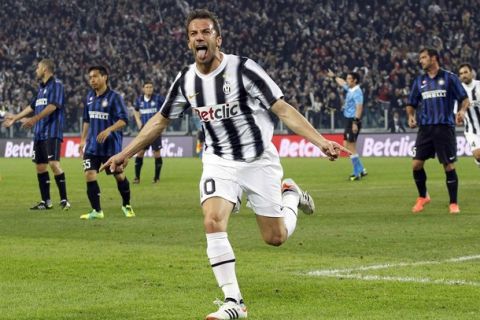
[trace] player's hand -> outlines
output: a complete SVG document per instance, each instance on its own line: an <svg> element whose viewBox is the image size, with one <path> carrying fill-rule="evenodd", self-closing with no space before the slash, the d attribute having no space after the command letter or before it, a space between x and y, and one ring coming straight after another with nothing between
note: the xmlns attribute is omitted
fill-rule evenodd
<svg viewBox="0 0 480 320"><path fill-rule="evenodd" d="M357 123L353 122L352 125L352 132L355 134L359 133L358 132L358 127Z"/></svg>
<svg viewBox="0 0 480 320"><path fill-rule="evenodd" d="M110 131L108 128L98 134L96 140L100 143L104 143L109 136L110 135Z"/></svg>
<svg viewBox="0 0 480 320"><path fill-rule="evenodd" d="M417 122L415 118L416 117L409 117L408 120L408 124L410 128L416 128L417 126Z"/></svg>
<svg viewBox="0 0 480 320"><path fill-rule="evenodd" d="M81 157L83 157L84 153L85 142L80 142L79 146L78 147L78 151Z"/></svg>
<svg viewBox="0 0 480 320"><path fill-rule="evenodd" d="M456 124L458 125L462 125L464 122L465 116L465 112L462 110L461 110L457 112L456 117Z"/></svg>
<svg viewBox="0 0 480 320"><path fill-rule="evenodd" d="M37 121L37 119L36 117L33 117L29 118L24 118L24 121L23 119L21 127L25 129L29 129L33 127Z"/></svg>
<svg viewBox="0 0 480 320"><path fill-rule="evenodd" d="M337 159L342 151L348 153L346 154L351 154L351 152L347 149L336 142L334 141L326 140L324 144L322 144L321 149L324 154L328 157L330 161L333 161Z"/></svg>
<svg viewBox="0 0 480 320"><path fill-rule="evenodd" d="M8 128L12 126L15 122L15 120L13 116L14 115L6 115L2 124L3 127Z"/></svg>
<svg viewBox="0 0 480 320"><path fill-rule="evenodd" d="M128 163L128 159L120 153L115 155L110 158L100 167L99 171L103 171L104 170L108 167L112 173L119 173L123 172L126 167Z"/></svg>
<svg viewBox="0 0 480 320"><path fill-rule="evenodd" d="M331 69L328 69L327 72L327 76L331 78L334 78L335 76L335 75Z"/></svg>

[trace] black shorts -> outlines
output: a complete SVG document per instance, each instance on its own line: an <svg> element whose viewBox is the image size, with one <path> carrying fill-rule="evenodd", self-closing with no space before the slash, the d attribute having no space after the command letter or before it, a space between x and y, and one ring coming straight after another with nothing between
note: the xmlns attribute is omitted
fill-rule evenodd
<svg viewBox="0 0 480 320"><path fill-rule="evenodd" d="M90 170L94 170L98 173L100 168L103 164L107 162L110 157L111 156L97 156L89 154L84 154L83 159L83 164L84 172ZM113 172L111 172L109 167L108 166L105 170L106 174L109 175L113 174Z"/></svg>
<svg viewBox="0 0 480 320"><path fill-rule="evenodd" d="M454 126L444 125L429 125L427 126L421 126L419 129L413 153L414 155L413 159L425 161L430 158L434 158L436 154L440 163L445 164L449 164L455 162L457 159L456 152L457 154L457 148L455 130Z"/></svg>
<svg viewBox="0 0 480 320"><path fill-rule="evenodd" d="M147 145L144 150L148 150L150 147L151 146L153 151L160 151L158 150L162 149L162 137L160 136L154 140L151 145Z"/></svg>
<svg viewBox="0 0 480 320"><path fill-rule="evenodd" d="M56 138L51 138L51 139L35 141L34 142L32 161L37 164L48 164L49 161L59 161L60 159L61 144L61 140Z"/></svg>
<svg viewBox="0 0 480 320"><path fill-rule="evenodd" d="M361 130L361 122L359 122L357 123L358 129L357 133L353 133L352 127L353 125L354 119L352 118L345 118L345 124L344 137L344 141L352 142L352 143L356 142L359 134Z"/></svg>

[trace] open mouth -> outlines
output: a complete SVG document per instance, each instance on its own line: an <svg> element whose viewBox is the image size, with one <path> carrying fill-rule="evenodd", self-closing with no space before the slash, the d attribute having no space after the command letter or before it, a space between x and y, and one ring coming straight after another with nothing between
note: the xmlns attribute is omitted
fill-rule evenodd
<svg viewBox="0 0 480 320"><path fill-rule="evenodd" d="M208 49L206 45L200 45L196 47L196 54L197 58L202 59L202 60L206 57Z"/></svg>

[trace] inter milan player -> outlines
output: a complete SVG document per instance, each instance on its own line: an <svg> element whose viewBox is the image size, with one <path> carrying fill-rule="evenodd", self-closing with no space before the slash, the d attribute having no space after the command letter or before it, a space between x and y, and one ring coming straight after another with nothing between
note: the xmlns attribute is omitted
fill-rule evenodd
<svg viewBox="0 0 480 320"><path fill-rule="evenodd" d="M60 165L60 152L63 135L65 99L64 87L62 83L54 76L55 68L54 62L49 59L43 59L38 64L36 68L36 78L40 83L36 97L34 97L30 105L17 115L12 115L6 116L3 126L9 127L18 120L24 118L33 113L34 115L23 122L22 127L27 129L34 128L34 140L33 161L36 165L37 175L41 197L41 201L29 209L34 210L44 210L53 208L50 196L50 179L48 167L52 170L60 195L60 207L64 210L68 210L70 206L67 195L65 174Z"/></svg>
<svg viewBox="0 0 480 320"><path fill-rule="evenodd" d="M222 40L219 23L215 15L208 10L193 10L187 18L186 27L189 47L196 61L182 70L176 78L159 113L152 117L132 143L120 153L108 160L104 167L109 166L111 170L121 170L126 160L149 144L162 133L171 119L179 117L191 106L200 119L205 133L205 145L203 155L203 172L199 186L207 243L207 255L217 282L225 297L218 310L208 315L205 319L247 319L247 312L237 280L235 269L236 262L234 253L227 235L227 227L230 214L238 209L242 193L246 194L248 202L255 213L258 226L265 242L274 246L280 246L292 235L296 226L298 208L308 215L314 213L314 202L310 195L304 191L291 179L282 180L283 172L278 153L272 143L273 124L269 113L270 109L295 132L305 137L317 146L333 161L342 149L349 154L347 149L334 142L327 140L314 129L306 119L284 100L282 91L260 66L250 59L224 53L220 51Z"/></svg>
<svg viewBox="0 0 480 320"><path fill-rule="evenodd" d="M141 130L143 127L152 116L159 111L165 99L164 97L158 94L154 94L154 89L153 82L149 80L145 80L143 86L143 94L135 100L134 109L135 107L134 116L139 130ZM162 140L160 135L151 145L154 155L155 162L153 183L159 182L163 161L161 156ZM138 152L135 161L135 177L133 181L134 185L140 183L140 176L143 163L144 153L151 146L147 146L147 148Z"/></svg>
<svg viewBox="0 0 480 320"><path fill-rule="evenodd" d="M85 102L83 117L83 127L79 149L80 153L83 154L83 161L84 173L87 185L87 195L92 208L91 212L80 216L81 219L104 219L104 214L101 208L100 199L100 189L97 179L97 174L100 167L107 159L121 150L123 137L121 129L127 124L128 115L126 107L122 97L115 91L109 88L108 83L108 74L107 69L103 66L93 66L88 69L89 82L92 90L88 92ZM121 209L126 217L134 217L135 214L130 203L130 189L129 182L124 173L114 171L106 170L106 173L115 177L118 189L122 198L122 204Z"/></svg>
<svg viewBox="0 0 480 320"><path fill-rule="evenodd" d="M412 167L414 180L418 191L418 197L412 209L412 213L418 213L424 210L424 206L432 200L427 191L426 182L427 178L423 163L428 159L437 156L439 161L444 167L446 178L446 183L450 199L449 206L449 212L454 215L460 212L457 199L458 187L458 178L454 164L457 159L457 151L455 129L455 124L461 124L469 105L468 96L459 79L455 74L440 68L439 55L435 49L425 48L419 52L419 61L424 73L420 75L414 80L407 104L408 123L411 128L419 127L415 145ZM454 109L457 100L459 104L459 109L455 118Z"/></svg>

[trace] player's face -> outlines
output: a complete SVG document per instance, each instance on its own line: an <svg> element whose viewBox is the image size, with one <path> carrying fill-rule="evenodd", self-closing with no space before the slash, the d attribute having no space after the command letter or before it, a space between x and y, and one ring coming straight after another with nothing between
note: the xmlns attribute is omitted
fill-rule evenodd
<svg viewBox="0 0 480 320"><path fill-rule="evenodd" d="M145 84L143 87L143 91L144 95L146 95L148 97L152 96L153 92L154 89L152 84Z"/></svg>
<svg viewBox="0 0 480 320"><path fill-rule="evenodd" d="M36 79L40 81L41 80L43 79L45 72L45 67L42 63L38 63L38 64L35 71L36 75Z"/></svg>
<svg viewBox="0 0 480 320"><path fill-rule="evenodd" d="M107 75L101 75L99 71L97 70L91 70L89 74L89 83L93 90L99 90L106 86L107 79Z"/></svg>
<svg viewBox="0 0 480 320"><path fill-rule="evenodd" d="M356 84L356 80L351 76L353 75L347 75L346 80L348 87L353 88Z"/></svg>
<svg viewBox="0 0 480 320"><path fill-rule="evenodd" d="M218 55L221 42L221 38L215 30L213 22L209 19L193 19L188 26L188 46L195 58L196 63L202 65L211 65L215 60Z"/></svg>
<svg viewBox="0 0 480 320"><path fill-rule="evenodd" d="M427 71L428 70L429 70L433 63L433 58L429 56L427 52L421 52L419 58L419 62L423 70Z"/></svg>
<svg viewBox="0 0 480 320"><path fill-rule="evenodd" d="M459 77L462 82L466 84L470 84L472 82L473 78L473 72L467 67L461 67L459 71Z"/></svg>

